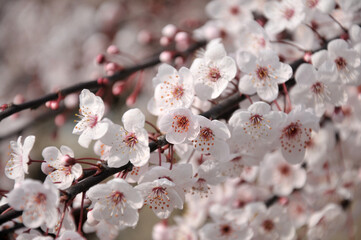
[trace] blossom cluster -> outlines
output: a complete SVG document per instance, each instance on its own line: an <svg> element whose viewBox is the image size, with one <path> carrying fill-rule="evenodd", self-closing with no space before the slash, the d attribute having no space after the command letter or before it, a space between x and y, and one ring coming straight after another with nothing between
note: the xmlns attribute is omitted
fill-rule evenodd
<svg viewBox="0 0 361 240"><path fill-rule="evenodd" d="M266 2L262 8L258 1L238 0L212 0L205 9L211 19L193 32L193 40L207 40L207 46L197 53L196 57L180 65L160 56L162 62L152 80L154 93L147 103L147 111L158 118L155 125L147 121L145 112L136 107L128 110L118 119L106 119L106 107L103 99L86 88L79 94L79 113L72 134L79 135L78 144L87 150L93 143L93 151L98 157L78 158L69 146L49 146L42 150L43 161L31 159L30 153L35 143L35 135L10 142L11 154L5 168L6 177L15 180L15 187L1 201L15 211L22 211L22 216L14 221L24 224L17 239L83 239L82 233L95 232L100 239L115 239L121 230L137 226L142 208L149 207L160 220L153 228L152 238L157 240L178 239L206 240L211 239L330 239L335 233L355 239L354 221L360 220L361 192L360 138L361 110L361 28L356 23L361 11L361 5L354 1L313 0L295 1L287 0ZM69 192L89 179L110 170L118 169L110 180L93 185L83 191L75 198L69 199ZM176 26L168 25L163 29L160 43L175 41L176 47L182 48L185 42ZM44 183L26 178L29 165L41 161L41 170L46 176ZM321 18L336 24L328 30L317 25ZM174 217L175 225L167 223L175 209L185 209L182 215ZM239 105L221 105L234 98L241 99ZM354 16L351 20L339 21L339 14ZM302 31L313 40L303 44ZM81 215L77 221L73 215L75 209L80 209ZM268 19L258 18L253 12L258 12ZM154 130L146 131L146 123ZM286 48L296 46L296 51ZM286 33L292 36L284 40Z"/></svg>

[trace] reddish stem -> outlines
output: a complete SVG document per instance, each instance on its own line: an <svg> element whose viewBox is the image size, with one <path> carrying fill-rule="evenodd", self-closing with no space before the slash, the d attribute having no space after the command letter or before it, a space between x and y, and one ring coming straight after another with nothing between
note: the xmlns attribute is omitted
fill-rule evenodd
<svg viewBox="0 0 361 240"><path fill-rule="evenodd" d="M81 229L83 218L84 210L84 206L85 192L82 192L81 207L80 211L80 215L78 227L78 233L81 234Z"/></svg>
<svg viewBox="0 0 361 240"><path fill-rule="evenodd" d="M279 111L282 111L282 109L278 103L277 100L274 100L273 103L275 104Z"/></svg>
<svg viewBox="0 0 361 240"><path fill-rule="evenodd" d="M291 108L292 110L292 106L291 102L287 88L288 87L284 84L286 83L281 84L283 85L283 89L285 93L286 98L288 103L288 108L284 108L287 110L285 111L286 113L290 112Z"/></svg>
<svg viewBox="0 0 361 240"><path fill-rule="evenodd" d="M60 231L62 227L63 222L65 217L65 213L67 208L67 204L68 206L67 202L65 202L61 218L58 230L56 236L57 239L60 233Z"/></svg>
<svg viewBox="0 0 361 240"><path fill-rule="evenodd" d="M155 125L150 122L146 120L145 123L152 127L157 133L161 134L161 132Z"/></svg>
<svg viewBox="0 0 361 240"><path fill-rule="evenodd" d="M98 169L99 167L99 165L87 162L83 161L76 160L76 162L82 164L86 164L97 167Z"/></svg>

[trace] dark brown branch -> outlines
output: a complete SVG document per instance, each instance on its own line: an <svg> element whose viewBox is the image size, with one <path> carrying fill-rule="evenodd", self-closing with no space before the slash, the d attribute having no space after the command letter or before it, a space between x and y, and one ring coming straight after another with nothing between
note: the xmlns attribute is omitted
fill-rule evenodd
<svg viewBox="0 0 361 240"><path fill-rule="evenodd" d="M22 111L26 109L35 109L49 101L53 100L57 100L59 96L63 97L68 95L82 90L83 89L91 89L96 90L101 87L96 80L91 80L91 81L80 83L63 89L58 91L59 92L49 94L39 98L20 104L11 104L7 109L0 113L0 121L9 116L18 112ZM160 63L159 57L158 55L138 65L132 66L124 69L115 73L114 75L105 77L112 83L125 79L135 72L154 66ZM207 43L203 41L201 42L197 42L184 52L178 52L174 57L181 56L187 56L194 52L197 49L205 45Z"/></svg>

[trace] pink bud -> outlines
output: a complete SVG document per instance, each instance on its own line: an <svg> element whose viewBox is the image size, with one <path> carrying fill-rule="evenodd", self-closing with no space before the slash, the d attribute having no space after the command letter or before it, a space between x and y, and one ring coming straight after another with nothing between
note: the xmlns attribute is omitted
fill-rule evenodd
<svg viewBox="0 0 361 240"><path fill-rule="evenodd" d="M111 63L106 64L105 68L107 72L108 71L116 71L117 69L117 64L111 62Z"/></svg>
<svg viewBox="0 0 361 240"><path fill-rule="evenodd" d="M153 38L150 31L146 30L141 30L138 34L137 38L138 42L145 45L145 44L149 44L152 40Z"/></svg>
<svg viewBox="0 0 361 240"><path fill-rule="evenodd" d="M106 58L105 57L103 54L99 54L96 58L96 62L97 64L101 64L105 63Z"/></svg>
<svg viewBox="0 0 361 240"><path fill-rule="evenodd" d="M54 110L58 109L59 107L59 102L57 101L51 101L50 106L51 109Z"/></svg>
<svg viewBox="0 0 361 240"><path fill-rule="evenodd" d="M56 126L59 127L60 127L64 125L66 121L66 118L64 114L58 114L55 118L55 120L54 121Z"/></svg>
<svg viewBox="0 0 361 240"><path fill-rule="evenodd" d="M75 94L71 94L65 97L64 102L65 106L70 109L75 108L78 104L79 98L78 94L74 93Z"/></svg>
<svg viewBox="0 0 361 240"><path fill-rule="evenodd" d="M45 104L46 107L49 108L50 108L51 102L52 101L47 101Z"/></svg>
<svg viewBox="0 0 361 240"><path fill-rule="evenodd" d="M133 104L135 103L137 98L137 94L131 94L126 100L126 105L129 106L135 105Z"/></svg>
<svg viewBox="0 0 361 240"><path fill-rule="evenodd" d="M312 53L310 52L305 52L304 56L303 57L304 61L311 64L312 63L311 59L312 61Z"/></svg>
<svg viewBox="0 0 361 240"><path fill-rule="evenodd" d="M113 95L115 95L116 96L121 94L125 90L125 86L126 86L125 82L117 82L113 85L112 90Z"/></svg>
<svg viewBox="0 0 361 240"><path fill-rule="evenodd" d="M177 30L176 26L172 24L169 24L165 26L162 30L162 35L170 38L174 38L172 37L176 34Z"/></svg>
<svg viewBox="0 0 361 240"><path fill-rule="evenodd" d="M160 59L161 62L166 63L170 63L172 60L173 56L172 52L168 51L163 51L160 55L159 59Z"/></svg>
<svg viewBox="0 0 361 240"><path fill-rule="evenodd" d="M178 32L175 36L175 41L177 42L181 42L188 41L189 39L189 37L188 33L184 32Z"/></svg>
<svg viewBox="0 0 361 240"><path fill-rule="evenodd" d="M179 56L175 58L175 64L179 66L184 64L185 61L183 57L181 56Z"/></svg>
<svg viewBox="0 0 361 240"><path fill-rule="evenodd" d="M119 54L120 52L120 51L117 46L113 45L109 46L107 49L107 53L112 54Z"/></svg>
<svg viewBox="0 0 361 240"><path fill-rule="evenodd" d="M167 37L164 36L160 38L160 45L163 46L167 46L171 43L171 39Z"/></svg>
<svg viewBox="0 0 361 240"><path fill-rule="evenodd" d="M20 104L24 102L25 100L25 99L22 94L17 94L14 98L13 103L16 104Z"/></svg>

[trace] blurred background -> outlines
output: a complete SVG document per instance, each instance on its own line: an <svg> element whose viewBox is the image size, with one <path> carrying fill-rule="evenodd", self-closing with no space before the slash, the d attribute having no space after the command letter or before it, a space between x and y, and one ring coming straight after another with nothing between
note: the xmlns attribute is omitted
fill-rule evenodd
<svg viewBox="0 0 361 240"><path fill-rule="evenodd" d="M152 56L162 49L159 43L162 27L171 23L186 31L191 31L206 21L204 6L208 2L204 0L127 0L111 1L89 0L0 0L0 105L13 102L18 103L34 99L57 90L77 83L94 79L105 74L104 68L94 63L98 54L105 52L109 45L115 45L123 52L140 61ZM66 145L71 147L77 157L94 155L92 148L84 149L77 142L78 136L71 134L75 118L74 113L78 112L77 93L64 101L65 105L54 111L42 106L35 110L27 110L0 121L0 189L7 190L12 189L14 182L4 176L4 167L8 159L9 141L14 140L20 135L24 138L29 135L36 135L36 141L30 156L34 159L41 159L41 152L44 147ZM152 227L159 220L148 208L141 211L140 221L135 229L127 229L120 233L119 239L150 239ZM120 124L122 114L130 107L125 105L126 97L133 91L131 86L127 91L115 98L105 90L104 97L108 105L107 117ZM133 107L138 107L145 113L147 120L155 122L155 118L146 112L146 105L152 94L151 81L156 73L157 67L145 71L144 78L145 84ZM45 176L40 170L40 165L32 164L27 177L44 180ZM125 57L118 60L126 66L135 64L129 58ZM89 235L88 239L94 239L94 235Z"/></svg>

